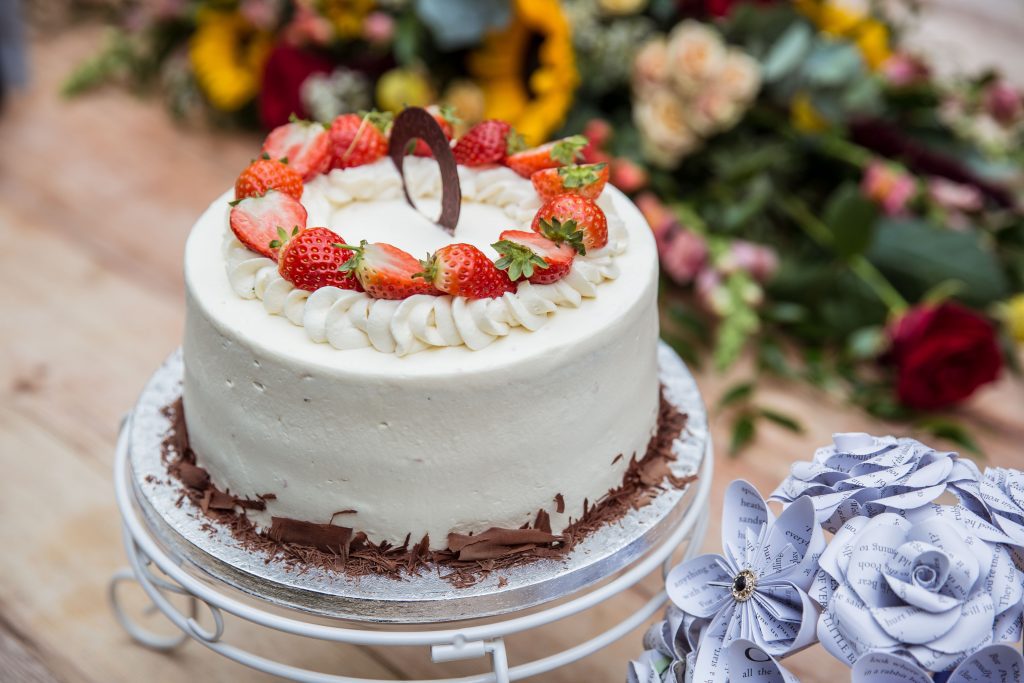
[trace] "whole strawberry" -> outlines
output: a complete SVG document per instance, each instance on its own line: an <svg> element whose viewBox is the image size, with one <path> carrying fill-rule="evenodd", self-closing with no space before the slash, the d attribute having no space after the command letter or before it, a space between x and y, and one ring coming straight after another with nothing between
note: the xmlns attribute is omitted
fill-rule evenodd
<svg viewBox="0 0 1024 683"><path fill-rule="evenodd" d="M453 151L456 162L461 165L468 166L478 166L502 163L508 154L517 150L516 136L510 125L503 121L492 119L477 124L456 142Z"/></svg>
<svg viewBox="0 0 1024 683"><path fill-rule="evenodd" d="M556 168L544 169L533 174L530 179L539 196L545 201L559 194L568 193L581 195L589 199L595 200L600 196L608 181L610 171L607 163L571 165Z"/></svg>
<svg viewBox="0 0 1024 683"><path fill-rule="evenodd" d="M374 298L398 300L407 298L416 294L439 294L433 285L422 277L413 277L422 271L419 261L409 254L387 243L367 243L364 239L359 246L344 245L342 248L353 252L353 256L340 266L341 273L354 274L368 295Z"/></svg>
<svg viewBox="0 0 1024 683"><path fill-rule="evenodd" d="M543 204L536 214L531 225L532 230L549 236L556 241L567 241L579 254L586 254L587 250L601 249L608 243L607 217L601 208L592 200L576 194L561 194L550 199ZM578 232L580 236L572 236Z"/></svg>
<svg viewBox="0 0 1024 683"><path fill-rule="evenodd" d="M303 231L307 222L307 212L301 203L290 195L276 190L269 190L261 196L245 197L232 203L229 219L230 228L238 239L251 250L276 260L278 256L278 249L269 245L277 238L279 229L290 231L296 228Z"/></svg>
<svg viewBox="0 0 1024 683"><path fill-rule="evenodd" d="M287 160L288 165L308 181L317 175L324 173L329 169L331 158L330 140L326 129L322 124L301 120L293 116L290 122L273 129L264 141L262 152L271 158Z"/></svg>
<svg viewBox="0 0 1024 683"><path fill-rule="evenodd" d="M238 177L235 184L235 200L251 197L261 196L273 189L289 194L297 200L301 199L304 187L302 175L281 160L273 159L264 154L261 158L254 160Z"/></svg>
<svg viewBox="0 0 1024 683"><path fill-rule="evenodd" d="M529 179L533 174L541 170L572 164L579 158L581 151L587 144L587 138L577 135L509 155L506 159L506 165L520 175Z"/></svg>
<svg viewBox="0 0 1024 683"><path fill-rule="evenodd" d="M420 261L422 272L415 274L415 278L423 278L439 290L448 294L473 299L500 297L507 292L515 290L515 286L506 274L496 267L489 257L473 245L462 243L443 246L425 260Z"/></svg>
<svg viewBox="0 0 1024 683"><path fill-rule="evenodd" d="M390 120L389 116L376 112L371 112L364 114L343 114L334 119L329 130L332 155L332 168L348 168L372 163L383 157L387 153L388 143L384 133Z"/></svg>
<svg viewBox="0 0 1024 683"><path fill-rule="evenodd" d="M426 109L439 124L446 139L450 141L453 137L454 133L454 127L458 122L458 118L455 116L454 109L448 106L440 106L442 107L431 106ZM433 154L428 145L422 140L417 139L412 154L423 157L432 157Z"/></svg>
<svg viewBox="0 0 1024 683"><path fill-rule="evenodd" d="M495 264L497 268L508 271L508 277L514 281L525 279L534 284L550 284L563 278L570 272L576 251L567 244L558 244L537 233L513 230L506 230L501 233L498 241L491 246L502 256Z"/></svg>
<svg viewBox="0 0 1024 683"><path fill-rule="evenodd" d="M279 255L278 270L282 277L299 289L310 291L329 286L361 291L360 282L350 273L345 273L340 270L341 266L352 257L352 252L344 249L339 246L345 244L343 239L331 230L323 227L314 227L289 234L282 229L279 233L279 239L273 243L275 247L280 249Z"/></svg>

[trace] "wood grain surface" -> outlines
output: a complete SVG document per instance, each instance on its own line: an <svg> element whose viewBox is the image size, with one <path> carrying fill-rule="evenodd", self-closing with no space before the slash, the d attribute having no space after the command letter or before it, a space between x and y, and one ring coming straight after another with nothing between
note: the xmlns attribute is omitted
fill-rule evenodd
<svg viewBox="0 0 1024 683"><path fill-rule="evenodd" d="M259 142L250 135L176 127L159 103L112 89L65 103L56 92L67 71L98 47L102 28L85 25L32 40L32 88L16 96L0 120L0 291L2 298L0 378L0 681L87 683L269 681L193 643L168 656L135 646L114 620L106 602L106 584L112 572L125 563L111 481L113 446L120 417L132 404L148 376L181 339L183 314L181 254L191 223L255 153ZM768 426L742 459L730 459L718 447L708 550L719 547L718 515L723 488L735 477L745 477L766 493L785 476L792 459L805 459L835 431L862 430L885 434L901 428L871 420L824 394L789 385L768 385L761 394L768 405L800 416L808 428L799 436ZM425 649L380 650L313 642L267 632L229 617L227 639L292 664L361 677L392 679L464 674L482 669L480 661L435 668ZM961 410L995 465L1024 467L1024 386L1006 379L981 393ZM536 658L595 634L637 608L660 587L653 578L587 615L509 639L512 662ZM626 660L640 652L640 631L571 667L534 679L550 683L623 681ZM786 661L805 683L845 681L846 669L816 647ZM1019 70L1024 19L1015 26L986 20L975 31L1002 37ZM711 405L730 379L702 373L697 377ZM729 431L723 416L713 416L716 442L725 444ZM958 3L934 0L939 10ZM172 628L153 617L153 628ZM142 610L140 594L129 601Z"/></svg>

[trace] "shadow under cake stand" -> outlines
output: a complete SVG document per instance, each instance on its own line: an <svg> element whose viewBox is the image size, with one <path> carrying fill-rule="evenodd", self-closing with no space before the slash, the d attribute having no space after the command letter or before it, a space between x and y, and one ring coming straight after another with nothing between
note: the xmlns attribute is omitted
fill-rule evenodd
<svg viewBox="0 0 1024 683"><path fill-rule="evenodd" d="M188 501L181 503L180 483L169 478L161 456L161 443L171 424L161 411L180 396L183 369L180 350L171 355L153 376L121 428L115 459L115 492L122 519L124 543L130 566L115 573L108 592L116 617L135 641L154 650L169 651L192 639L226 657L257 670L298 682L371 683L371 679L316 672L281 663L225 641L224 612L266 628L314 639L366 646L429 647L434 663L490 656L489 672L455 679L429 679L451 683L504 683L533 676L576 661L612 643L646 622L667 601L664 589L633 614L601 634L564 651L511 667L502 638L585 612L622 593L659 568L666 575L678 547L686 543L685 558L697 554L706 531L713 460L706 411L692 375L671 348L661 342L658 350L659 372L667 400L687 416L686 428L672 446L677 457L671 468L677 476L697 473L697 480L682 489L669 488L644 507L592 533L564 557L495 571L471 587L454 588L435 571L399 580L376 576L350 577L313 567L300 570L246 549L224 527L213 525ZM182 633L160 636L141 627L129 617L119 601L119 587L130 580L138 583L152 602ZM199 605L204 605L213 620L212 629L198 623ZM185 595L188 605L184 612L168 599L169 594ZM540 610L530 609L561 598L567 600ZM324 617L346 623L337 626L318 623ZM240 600L239 591L254 600Z"/></svg>

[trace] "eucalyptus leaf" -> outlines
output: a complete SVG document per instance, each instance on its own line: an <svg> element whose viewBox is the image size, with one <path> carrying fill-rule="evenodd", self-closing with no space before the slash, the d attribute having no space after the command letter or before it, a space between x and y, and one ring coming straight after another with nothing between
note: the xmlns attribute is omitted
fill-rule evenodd
<svg viewBox="0 0 1024 683"><path fill-rule="evenodd" d="M754 389L754 383L750 381L745 381L733 385L722 395L717 404L717 409L720 410L735 404L746 400L751 396Z"/></svg>
<svg viewBox="0 0 1024 683"><path fill-rule="evenodd" d="M850 81L863 71L863 62L860 54L855 45L843 42L827 42L823 41L816 44L812 52L804 62L802 72L807 81L813 86L828 87L833 87L841 85Z"/></svg>
<svg viewBox="0 0 1024 683"><path fill-rule="evenodd" d="M1007 279L995 254L982 244L981 236L976 233L944 230L919 220L909 219L883 219L878 222L875 238L867 253L869 260L910 300L919 300L929 291L945 281L956 280L963 282L965 286L958 298L970 306L983 307L1006 298L1009 292Z"/></svg>
<svg viewBox="0 0 1024 683"><path fill-rule="evenodd" d="M780 80L794 71L805 57L812 46L813 32L809 25L803 22L796 22L782 35L769 51L762 65L762 77L768 82Z"/></svg>
<svg viewBox="0 0 1024 683"><path fill-rule="evenodd" d="M885 336L883 328L879 326L870 326L859 329L847 339L846 349L850 356L858 360L864 360L877 357L882 351L885 345Z"/></svg>

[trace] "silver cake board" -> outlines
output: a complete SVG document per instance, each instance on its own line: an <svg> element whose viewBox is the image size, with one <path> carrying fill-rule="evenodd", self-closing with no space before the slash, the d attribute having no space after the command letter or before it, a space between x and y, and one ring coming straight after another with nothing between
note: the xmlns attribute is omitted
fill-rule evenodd
<svg viewBox="0 0 1024 683"><path fill-rule="evenodd" d="M168 476L160 455L161 443L170 425L161 410L179 396L182 371L180 351L173 354L155 374L121 430L115 457L114 482L129 567L115 573L109 585L109 601L119 622L137 643L158 651L171 651L191 639L224 657L261 672L301 683L384 683L380 681L303 669L227 641L225 613L266 629L324 641L374 647L429 647L433 662L489 658L487 672L456 678L433 678L419 683L508 683L566 666L606 647L645 624L668 600L664 589L643 605L593 638L532 661L510 665L503 638L585 613L622 593L659 569L664 577L678 549L685 544L684 560L697 554L707 527L713 460L705 410L691 375L671 349L663 344L658 348L660 372L667 399L688 417L686 431L673 447L679 459L672 470L678 477L697 472L698 480L683 490L667 490L651 504L598 531L575 547L567 557L495 572L473 587L455 589L433 573L397 580L380 577L351 578L320 571L301 571L245 550L226 530L202 524L187 498L179 507L180 489ZM129 616L120 599L120 587L127 582L139 585L152 603L179 631L172 635L153 633ZM186 609L168 599L172 593L186 597ZM200 624L200 606L207 611Z"/></svg>

